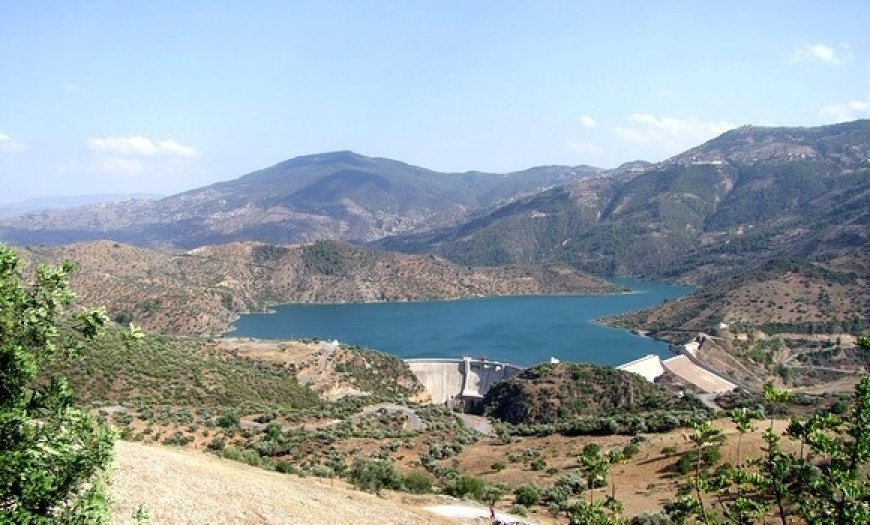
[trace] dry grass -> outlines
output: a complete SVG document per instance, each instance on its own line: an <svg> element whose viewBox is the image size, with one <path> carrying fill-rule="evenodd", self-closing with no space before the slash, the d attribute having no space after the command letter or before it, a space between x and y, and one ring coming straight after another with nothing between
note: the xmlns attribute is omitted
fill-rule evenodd
<svg viewBox="0 0 870 525"><path fill-rule="evenodd" d="M149 524L249 524L356 525L363 523L396 524L447 524L456 522L432 514L415 505L431 504L431 499L392 495L381 497L353 490L342 483L312 478L302 478L263 470L194 451L124 442L117 442L116 459L111 492L114 499L114 524L134 523L132 516L140 504L149 512Z"/></svg>
<svg viewBox="0 0 870 525"><path fill-rule="evenodd" d="M415 496L387 492L381 497L354 490L342 481L280 474L187 449L119 442L116 446L117 458L112 487L116 524L133 523L132 514L142 504L150 514L149 523L271 524L335 525L368 523L412 524L480 523L475 520L457 520L433 515L424 509L434 504L454 503L452 499L436 496ZM567 437L554 435L543 438L522 438L511 444L501 446L489 438L467 448L457 457L460 470L492 482L501 482L513 486L532 481L546 488L561 475L577 468L577 457L585 444L596 441L604 450L623 447L629 441L626 436L588 437ZM665 502L674 497L678 481L671 474L677 458L664 456L661 449L672 446L683 452L690 447L686 438L690 430L651 435L641 446L637 457L614 468L616 495L624 504L626 516L661 510ZM529 449L538 450L548 465L560 469L556 475L531 470L526 461L510 462L507 458ZM756 431L743 437L743 457L759 455L762 444L762 431L769 423L758 422ZM730 422L719 420L717 424L729 438L723 449L722 461L736 462L736 430ZM564 518L555 519L542 507L534 507L529 514L530 521L545 524L564 523ZM501 511L510 509L513 495L508 494L496 507ZM786 451L796 451L797 444L785 438L782 443ZM604 498L611 490L609 486L595 491L595 499ZM490 465L501 460L508 468L495 473ZM782 432L788 421L779 420L774 423L774 431Z"/></svg>

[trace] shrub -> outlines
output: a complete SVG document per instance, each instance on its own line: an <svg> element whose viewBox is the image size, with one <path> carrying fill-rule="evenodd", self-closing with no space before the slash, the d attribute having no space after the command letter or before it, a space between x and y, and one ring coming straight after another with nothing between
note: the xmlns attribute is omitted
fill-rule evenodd
<svg viewBox="0 0 870 525"><path fill-rule="evenodd" d="M627 459L631 459L639 453L640 449L637 444L630 443L623 448L622 452L623 456Z"/></svg>
<svg viewBox="0 0 870 525"><path fill-rule="evenodd" d="M666 446L661 449L661 453L666 457L671 457L677 454L678 450L676 446Z"/></svg>
<svg viewBox="0 0 870 525"><path fill-rule="evenodd" d="M675 468L679 474L684 475L692 471L696 465L698 456L696 450L690 450L681 456L677 462ZM708 467L716 463L721 457L721 451L719 447L715 446L711 446L703 449L701 456L701 463L703 467Z"/></svg>
<svg viewBox="0 0 870 525"><path fill-rule="evenodd" d="M443 489L445 493L459 498L463 498L469 496L476 500L483 500L485 495L486 484L483 480L469 475L459 475L446 483Z"/></svg>
<svg viewBox="0 0 870 525"><path fill-rule="evenodd" d="M530 462L530 466L533 471L540 471L545 469L547 464L545 460L541 458L536 458Z"/></svg>
<svg viewBox="0 0 870 525"><path fill-rule="evenodd" d="M222 452L222 457L230 460L237 461L241 460L241 451L234 447L225 448Z"/></svg>
<svg viewBox="0 0 870 525"><path fill-rule="evenodd" d="M348 477L351 483L358 488L378 494L384 489L396 489L401 488L401 480L392 462L386 460L376 459L366 459L356 458L348 473Z"/></svg>
<svg viewBox="0 0 870 525"><path fill-rule="evenodd" d="M280 473L287 474L295 473L296 471L295 467L289 462L285 460L280 460L275 463L275 470Z"/></svg>
<svg viewBox="0 0 870 525"><path fill-rule="evenodd" d="M216 424L223 428L240 428L240 418L239 414L235 413L225 413L220 416L217 420Z"/></svg>
<svg viewBox="0 0 870 525"><path fill-rule="evenodd" d="M511 513L519 516L526 517L527 515L527 509L528 508L523 505L519 504L514 504L511 508Z"/></svg>
<svg viewBox="0 0 870 525"><path fill-rule="evenodd" d="M187 435L179 431L177 431L172 435L164 439L163 443L167 445L178 446L185 446L194 440L193 436Z"/></svg>
<svg viewBox="0 0 870 525"><path fill-rule="evenodd" d="M207 444L207 449L214 451L220 451L224 450L226 444L224 439L222 437L216 436Z"/></svg>
<svg viewBox="0 0 870 525"><path fill-rule="evenodd" d="M432 478L427 473L420 471L413 471L402 477L401 484L406 491L416 494L421 494L430 493L432 490Z"/></svg>
<svg viewBox="0 0 870 525"><path fill-rule="evenodd" d="M635 516L629 521L629 525L670 525L674 522L665 514L658 513L656 514L644 514Z"/></svg>
<svg viewBox="0 0 870 525"><path fill-rule="evenodd" d="M541 498L541 488L536 484L532 483L528 483L519 486L514 492L515 496L515 504L520 505L527 507L538 504Z"/></svg>
<svg viewBox="0 0 870 525"><path fill-rule="evenodd" d="M567 502L568 498L571 496L571 489L565 485L557 483L543 492L543 500L550 503L560 505Z"/></svg>

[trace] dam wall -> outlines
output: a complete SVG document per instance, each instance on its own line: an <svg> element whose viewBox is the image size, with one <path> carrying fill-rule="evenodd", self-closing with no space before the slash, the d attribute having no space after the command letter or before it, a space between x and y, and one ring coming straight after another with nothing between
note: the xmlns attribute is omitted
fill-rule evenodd
<svg viewBox="0 0 870 525"><path fill-rule="evenodd" d="M681 355L663 361L662 363L665 369L680 378L694 385L706 393L724 393L735 389L737 386L729 381L698 365L687 355Z"/></svg>
<svg viewBox="0 0 870 525"><path fill-rule="evenodd" d="M454 402L460 402L467 407L472 406L480 401L494 384L514 377L525 369L508 363L465 357L461 358L408 359L404 360L428 393L432 403L453 405ZM720 393L729 391L735 388L734 384L693 362L687 354L664 360L652 354L640 358L616 367L618 369L639 374L647 380L653 382L667 371L707 393Z"/></svg>
<svg viewBox="0 0 870 525"><path fill-rule="evenodd" d="M617 369L635 373L642 376L649 382L653 382L665 372L661 359L657 355L649 354L648 355L616 367Z"/></svg>
<svg viewBox="0 0 870 525"><path fill-rule="evenodd" d="M519 374L524 369L511 364L465 357L449 359L410 359L404 360L432 398L430 402L439 404L450 403L454 400L460 400L464 402L474 402L483 398L487 391L497 382L511 378Z"/></svg>

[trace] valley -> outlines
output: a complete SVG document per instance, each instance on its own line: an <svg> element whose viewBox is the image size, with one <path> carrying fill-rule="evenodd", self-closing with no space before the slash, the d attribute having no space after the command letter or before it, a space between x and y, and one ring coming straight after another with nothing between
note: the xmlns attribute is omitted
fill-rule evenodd
<svg viewBox="0 0 870 525"><path fill-rule="evenodd" d="M340 485L341 497L314 490L308 498L331 502L311 511L309 524L333 523L350 517L329 511L344 496L359 513L378 512L383 501L343 492L348 485L387 497L409 522L437 522L425 509L441 502L434 494L490 504L534 523L566 523L582 511L615 518L662 512L725 465L742 469L742 456L762 457L770 438L741 426L740 417L767 418L794 465L819 469L804 456L814 437L785 420L793 416L814 425L828 424L810 415L817 412L844 418L824 431L845 440L862 420L845 418L862 403L868 369L868 229L870 120L813 128L739 128L661 163L631 163L611 171L587 167L540 167L508 174L443 174L393 161L343 152L299 157L230 181L156 200L137 200L39 212L0 220L0 239L13 245L24 275L33 276L39 265L68 260L77 268L70 278L81 307L106 307L107 333L80 352L61 355L35 384L52 386L51 377L67 377L78 405L113 427L123 441L119 461L143 461L156 444L181 449L152 454L161 461L259 479L246 489L261 492L279 476L321 478ZM266 339L222 336L243 313L268 311L283 304L371 304L496 296L584 296L600 304L625 291L614 274L693 285L692 293L638 305L639 311L611 310L596 322L671 344L681 357L653 383L634 373L585 362L540 363L553 345L533 338L519 349L523 369L492 382L465 404L450 400L433 404L419 371L388 351L322 340L330 336ZM139 479L119 475L120 512L151 506L165 523L160 490L137 500L135 484L153 485L150 470ZM722 377L738 388L731 393L709 392L685 370L692 368ZM202 457L202 452L273 472L265 477L233 470L233 464ZM279 517L228 514L230 520L269 524ZM709 496L726 509L730 495L710 488ZM399 335L404 341L428 337L406 321L412 333ZM717 436L693 448L699 432ZM326 323L349 323L332 311ZM796 499L787 507L793 516L802 511ZM64 318L63 328L78 327L73 318ZM488 361L477 359L478 379ZM554 312L541 302L540 316Z"/></svg>

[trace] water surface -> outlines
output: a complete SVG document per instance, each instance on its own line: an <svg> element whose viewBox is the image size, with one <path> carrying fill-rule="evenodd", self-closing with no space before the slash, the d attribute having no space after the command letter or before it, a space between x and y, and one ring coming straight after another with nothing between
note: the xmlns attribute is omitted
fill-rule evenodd
<svg viewBox="0 0 870 525"><path fill-rule="evenodd" d="M613 280L616 284L630 288L634 293L607 295L492 297L442 301L319 305L295 304L277 306L274 313L243 315L236 323L232 336L272 339L320 338L377 349L405 358L474 356L509 362L520 365L530 365L549 360L552 355L564 361L589 362L616 365L650 353L667 356L667 345L626 331L593 323L598 318L653 306L688 293L689 288L620 278Z"/></svg>

